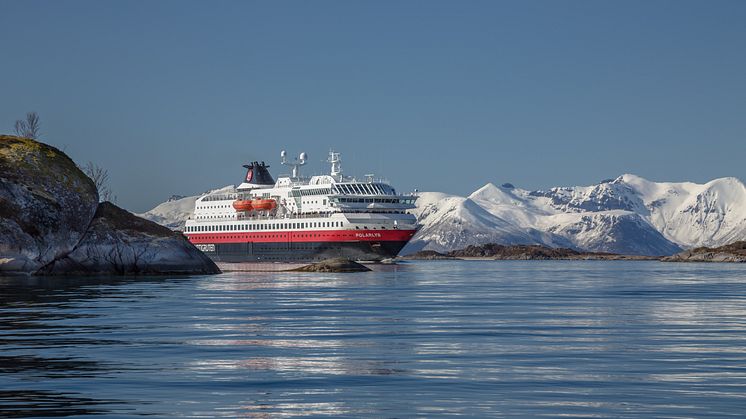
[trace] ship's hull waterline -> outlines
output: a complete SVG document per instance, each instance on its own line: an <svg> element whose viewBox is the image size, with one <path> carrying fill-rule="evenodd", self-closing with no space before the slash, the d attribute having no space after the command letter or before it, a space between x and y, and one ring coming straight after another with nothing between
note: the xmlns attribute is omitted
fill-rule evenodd
<svg viewBox="0 0 746 419"><path fill-rule="evenodd" d="M206 234L190 238L195 245L216 262L238 263L243 262L269 262L286 261L290 262L315 261L338 257L342 257L354 260L379 261L395 257L414 235L415 230L395 230L393 231L361 231L295 232L289 233L255 234L248 233L238 234Z"/></svg>

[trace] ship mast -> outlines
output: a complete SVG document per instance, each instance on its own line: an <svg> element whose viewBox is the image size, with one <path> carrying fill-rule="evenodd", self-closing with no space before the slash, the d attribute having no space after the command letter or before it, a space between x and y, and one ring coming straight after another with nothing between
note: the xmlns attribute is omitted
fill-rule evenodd
<svg viewBox="0 0 746 419"><path fill-rule="evenodd" d="M330 149L329 156L327 162L331 164L331 176L336 180L342 182L341 154Z"/></svg>

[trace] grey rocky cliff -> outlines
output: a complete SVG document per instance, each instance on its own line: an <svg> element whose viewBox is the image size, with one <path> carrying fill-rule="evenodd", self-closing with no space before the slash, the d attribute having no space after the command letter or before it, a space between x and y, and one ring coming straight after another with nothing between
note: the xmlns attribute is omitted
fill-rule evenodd
<svg viewBox="0 0 746 419"><path fill-rule="evenodd" d="M215 264L178 233L137 217L109 203L98 204L99 197L95 185L66 155L56 148L30 139L0 135L0 275L67 274L161 274L165 273L204 274L220 272Z"/></svg>
<svg viewBox="0 0 746 419"><path fill-rule="evenodd" d="M0 135L0 274L32 273L41 267L70 252L82 238L97 208L99 197L93 182L77 168L74 162L58 149L36 141L17 137Z"/></svg>
<svg viewBox="0 0 746 419"><path fill-rule="evenodd" d="M210 259L197 249L180 233L138 217L108 202L100 203L96 213L84 237L72 252L44 267L39 273L47 275L62 274L107 274L112 273L121 275L176 274L210 274L219 273L219 269Z"/></svg>

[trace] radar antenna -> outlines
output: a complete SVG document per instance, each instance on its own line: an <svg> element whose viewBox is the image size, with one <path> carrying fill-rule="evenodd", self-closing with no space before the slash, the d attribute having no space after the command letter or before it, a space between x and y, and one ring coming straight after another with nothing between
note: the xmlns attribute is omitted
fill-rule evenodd
<svg viewBox="0 0 746 419"><path fill-rule="evenodd" d="M281 158L281 165L292 166L292 178L298 178L300 175L300 166L307 164L307 155L305 152L301 152L298 158L296 158L291 162L287 160L287 154L285 150L282 150L280 154Z"/></svg>

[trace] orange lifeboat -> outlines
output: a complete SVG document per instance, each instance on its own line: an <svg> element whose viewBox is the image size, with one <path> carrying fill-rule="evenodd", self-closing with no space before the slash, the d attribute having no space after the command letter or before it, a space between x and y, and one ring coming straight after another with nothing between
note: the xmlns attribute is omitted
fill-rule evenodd
<svg viewBox="0 0 746 419"><path fill-rule="evenodd" d="M236 211L241 212L245 212L252 211L254 208L252 204L252 200L235 200L232 205Z"/></svg>
<svg viewBox="0 0 746 419"><path fill-rule="evenodd" d="M271 199L256 199L251 202L252 207L256 210L271 210L275 209L277 205L275 200Z"/></svg>

